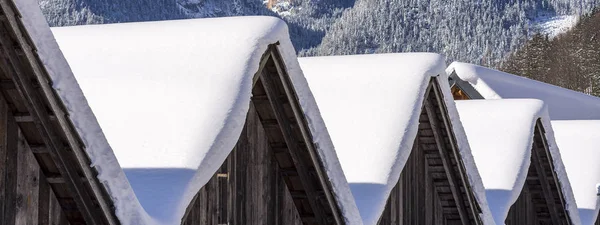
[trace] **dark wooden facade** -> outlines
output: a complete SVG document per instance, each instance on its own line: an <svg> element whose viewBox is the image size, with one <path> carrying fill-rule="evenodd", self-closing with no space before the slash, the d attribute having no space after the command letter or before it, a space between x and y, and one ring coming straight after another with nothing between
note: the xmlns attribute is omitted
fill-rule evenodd
<svg viewBox="0 0 600 225"><path fill-rule="evenodd" d="M283 225L306 224L344 224L340 209L332 193L332 189L314 145L296 95L276 46L272 45L263 57L259 71L255 76L250 108L243 131L234 149L209 182L202 188L188 207L182 223L186 225L207 224L279 224Z"/></svg>
<svg viewBox="0 0 600 225"><path fill-rule="evenodd" d="M111 198L107 196L106 191L97 179L97 173L91 166L82 142L71 124L63 104L51 85L51 80L39 57L35 46L23 24L22 17L12 0L0 0L0 156L0 224L6 225L19 224L120 224L114 215Z"/></svg>
<svg viewBox="0 0 600 225"><path fill-rule="evenodd" d="M520 195L509 211L506 221L507 225L529 224L552 225L568 225L572 224L571 220L566 208L566 203L562 191L561 186L554 169L553 159L548 148L544 128L539 120L536 125L532 150L531 162L525 183Z"/></svg>
<svg viewBox="0 0 600 225"><path fill-rule="evenodd" d="M481 209L476 200L467 176L466 169L459 152L456 141L437 78L432 78L426 93L419 121L419 132L414 142L412 150L407 162L402 171L398 183L390 194L387 204L379 222L380 225L421 224L426 225L451 224L483 224L480 217Z"/></svg>
<svg viewBox="0 0 600 225"><path fill-rule="evenodd" d="M507 225L533 224L546 225L562 225L573 224L566 208L566 203L562 192L561 185L555 171L552 156L548 147L544 128L539 118L535 126L534 142L532 148L532 157L525 184L517 200L511 207L505 221ZM460 80L454 71L451 76L453 83L451 89L455 100L484 99L471 85L464 81Z"/></svg>

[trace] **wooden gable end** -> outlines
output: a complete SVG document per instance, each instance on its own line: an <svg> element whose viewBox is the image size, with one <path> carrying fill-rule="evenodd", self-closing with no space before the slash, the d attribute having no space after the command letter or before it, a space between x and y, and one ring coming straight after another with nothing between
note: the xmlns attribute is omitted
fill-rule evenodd
<svg viewBox="0 0 600 225"><path fill-rule="evenodd" d="M555 172L552 156L548 147L543 126L540 120L538 120L535 127L534 142L532 148L531 162L528 172L525 184L520 195L509 211L506 221L506 225L529 224L570 225L572 222L566 208L566 204L559 181Z"/></svg>
<svg viewBox="0 0 600 225"><path fill-rule="evenodd" d="M451 92L454 100L468 100L471 98L457 85L455 85L451 87Z"/></svg>
<svg viewBox="0 0 600 225"><path fill-rule="evenodd" d="M437 78L432 78L427 90L419 121L419 132L414 142L412 151L401 173L399 181L392 191L379 222L380 225L421 224L427 225L442 224L482 224L480 216L481 210L476 200L467 176L466 169L459 152L443 98Z"/></svg>
<svg viewBox="0 0 600 225"><path fill-rule="evenodd" d="M96 177L97 173L90 165L90 161L83 149L84 145L70 122L64 106L52 87L50 78L43 66L34 45L21 20L21 16L11 0L0 0L0 95L0 224L118 224L112 208L112 201Z"/></svg>
<svg viewBox="0 0 600 225"><path fill-rule="evenodd" d="M271 45L263 57L260 68L254 79L251 103L244 128L235 148L211 179L199 192L190 205L182 222L187 225L200 224L345 224L332 192L332 188L315 147L305 118L279 52L275 45Z"/></svg>
<svg viewBox="0 0 600 225"><path fill-rule="evenodd" d="M480 99L484 99L482 95L468 82L461 80L459 76L456 73L456 71L453 71L448 78L451 85L451 93L455 101L456 100L461 100Z"/></svg>

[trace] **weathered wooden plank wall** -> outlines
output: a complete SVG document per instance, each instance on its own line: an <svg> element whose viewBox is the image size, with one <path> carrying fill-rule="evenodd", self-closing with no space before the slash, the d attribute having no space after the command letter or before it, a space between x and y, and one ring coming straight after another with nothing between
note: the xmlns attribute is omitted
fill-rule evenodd
<svg viewBox="0 0 600 225"><path fill-rule="evenodd" d="M263 224L300 225L302 222L292 199L291 194L286 187L280 175L280 169L269 146L268 140L259 118L253 106L251 106L247 118L245 126L236 146L221 168L205 186L200 190L188 209L187 215L183 220L183 224L188 225L213 224Z"/></svg>
<svg viewBox="0 0 600 225"><path fill-rule="evenodd" d="M506 221L506 225L511 225L532 224L539 224L539 221L537 219L536 207L533 201L532 202L532 197L527 185L524 185L523 189L520 195L517 200L510 209Z"/></svg>
<svg viewBox="0 0 600 225"><path fill-rule="evenodd" d="M472 224L480 224L479 214L480 210L472 195L469 182L463 179L466 175L465 168L458 153L450 123L437 80L433 79L427 89L419 120L419 130L410 155L401 173L399 181L390 194L384 213L380 219L379 224L383 225L392 224L459 224L463 225Z"/></svg>
<svg viewBox="0 0 600 225"><path fill-rule="evenodd" d="M41 170L35 158L10 112L4 100L0 97L0 224L29 225L61 225L68 224L65 215Z"/></svg>
<svg viewBox="0 0 600 225"><path fill-rule="evenodd" d="M506 225L527 224L540 224L567 225L571 224L570 219L567 214L566 207L563 203L563 196L554 169L551 156L544 138L541 122L538 121L535 132L530 165L527 174L527 178L522 191L516 202L512 205L508 215Z"/></svg>
<svg viewBox="0 0 600 225"><path fill-rule="evenodd" d="M424 151L418 147L418 143L415 142L413 149L401 174L399 181L390 194L388 202L379 222L379 225L387 225L416 224L429 225L448 224L445 220L439 197L434 186L433 179L430 175Z"/></svg>

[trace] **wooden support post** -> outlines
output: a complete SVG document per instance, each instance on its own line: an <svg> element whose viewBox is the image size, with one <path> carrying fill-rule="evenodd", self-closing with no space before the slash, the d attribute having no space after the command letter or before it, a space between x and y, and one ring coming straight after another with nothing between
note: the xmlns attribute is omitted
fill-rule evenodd
<svg viewBox="0 0 600 225"><path fill-rule="evenodd" d="M309 203L315 214L318 224L327 224L324 213L319 204L317 198L315 185L308 173L308 169L302 159L300 152L302 151L297 144L296 137L292 131L291 124L283 109L282 103L278 97L278 95L275 91L275 83L272 77L267 74L262 69L261 74L261 80L270 102L275 116L277 120L291 157L297 169L299 177L302 182L305 191L308 198Z"/></svg>
<svg viewBox="0 0 600 225"><path fill-rule="evenodd" d="M55 132L46 108L33 87L30 80L22 70L23 65L16 54L15 50L12 46L12 40L8 35L9 28L5 23L0 25L0 44L5 57L2 61L2 66L6 66L12 76L15 85L21 96L25 101L27 108L31 115L46 145L50 151L50 155L59 170L68 181L66 185L74 196L73 197L87 223L91 225L100 224L103 217L98 214L88 193L84 190L84 186L77 174L75 167L72 165L64 151L60 149L63 145ZM6 7L5 2L0 2L5 4L0 4L2 10L6 15Z"/></svg>
<svg viewBox="0 0 600 225"><path fill-rule="evenodd" d="M428 99L424 99L424 106L431 125L434 136L436 140L436 144L439 151L440 155L450 186L459 214L461 221L463 225L469 225L470 221L465 208L463 197L460 191L459 183L455 176L450 159L449 152L444 145L444 142L439 122L436 116L436 112Z"/></svg>

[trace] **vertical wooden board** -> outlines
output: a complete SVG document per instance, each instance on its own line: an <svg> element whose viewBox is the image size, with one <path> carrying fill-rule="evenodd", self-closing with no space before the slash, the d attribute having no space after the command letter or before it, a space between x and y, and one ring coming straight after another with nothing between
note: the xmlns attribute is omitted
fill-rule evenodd
<svg viewBox="0 0 600 225"><path fill-rule="evenodd" d="M396 185L391 191L387 201L386 206L382 215L382 218L380 218L382 221L385 220L387 221L387 224L397 224L397 218L398 214L397 212L398 206L397 208L398 202L398 186L396 183Z"/></svg>
<svg viewBox="0 0 600 225"><path fill-rule="evenodd" d="M23 147L24 141L19 133L18 140L18 146L17 161L19 162L17 165L17 180L16 203L15 208L16 216L15 225L27 225L27 220L28 214L27 210L30 199L29 198L29 194L30 190L29 185L29 176L28 170L30 166L29 164L27 155Z"/></svg>
<svg viewBox="0 0 600 225"><path fill-rule="evenodd" d="M236 214L235 224L241 224L247 221L246 215L247 211L246 206L247 201L245 192L247 185L246 186L247 172L247 152L249 151L247 142L247 138L245 135L241 135L236 146L236 181L234 193L236 194L236 198L234 210L235 210ZM245 134L247 132L245 127L241 134Z"/></svg>
<svg viewBox="0 0 600 225"><path fill-rule="evenodd" d="M442 209L441 206L441 202L437 199L439 199L437 193L434 193L434 197L436 204L434 205L435 209L435 219L434 223L437 224L443 224L444 222L444 218L442 212L441 214Z"/></svg>
<svg viewBox="0 0 600 225"><path fill-rule="evenodd" d="M218 203L218 208L219 212L218 219L218 224L227 224L227 205L228 194L227 190L228 186L228 181L229 177L224 177L226 178L220 178L218 181L219 198ZM227 171L228 163L228 159L226 159L226 160L221 167L220 172L223 174L228 174L228 169Z"/></svg>
<svg viewBox="0 0 600 225"><path fill-rule="evenodd" d="M198 196L196 198L196 202L194 206L190 221L190 224L200 224L201 219L207 212L204 210L205 204L203 201L203 196L205 191L203 188L198 192Z"/></svg>
<svg viewBox="0 0 600 225"><path fill-rule="evenodd" d="M48 193L49 197L48 208L48 220L51 225L57 224L58 217L60 217L60 211L58 212L59 214L57 214L56 209L58 203L55 199L54 193L51 191L49 192Z"/></svg>
<svg viewBox="0 0 600 225"><path fill-rule="evenodd" d="M236 169L236 156L237 148L235 148L230 155L227 161L228 165L228 190L227 217L227 221L231 224L236 224L236 220L237 216L235 210L236 210L235 205L237 195L235 188L237 176Z"/></svg>
<svg viewBox="0 0 600 225"><path fill-rule="evenodd" d="M417 148L418 143L417 141L417 145L413 145L413 151L418 152L418 167L419 171L418 176L418 180L419 180L417 189L419 192L419 206L418 208L420 220L419 220L418 224L426 224L426 209L429 205L426 205L427 195L428 191L426 187L425 181L427 178L426 168L427 166L425 163L425 157L424 152Z"/></svg>
<svg viewBox="0 0 600 225"><path fill-rule="evenodd" d="M18 154L18 128L16 123L12 117L9 115L5 117L6 119L6 132L2 139L4 139L6 150L4 165L5 165L4 184L4 215L0 224L15 224L16 220L17 190Z"/></svg>
<svg viewBox="0 0 600 225"><path fill-rule="evenodd" d="M59 225L68 224L68 222L66 216L62 210L60 205L53 192L49 192L50 197L49 206L49 220L51 225Z"/></svg>
<svg viewBox="0 0 600 225"><path fill-rule="evenodd" d="M19 225L22 224L38 224L38 209L39 187L39 167L35 158L29 148L24 138L21 133L19 133L18 140L18 149L17 158L18 162L17 169L17 183L16 220L15 224Z"/></svg>
<svg viewBox="0 0 600 225"><path fill-rule="evenodd" d="M262 180L263 186L262 197L262 201L265 205L261 207L265 210L263 216L264 216L263 220L265 224L275 224L276 212L276 208L272 207L276 202L276 198L277 188L274 177L280 176L275 164L275 158L270 149L266 133L262 127L258 116L256 114L255 116L258 138L259 143L258 144L259 151L260 167L263 173Z"/></svg>
<svg viewBox="0 0 600 225"><path fill-rule="evenodd" d="M50 194L51 190L49 185L46 180L46 179L41 170L39 170L38 177L39 177L38 181L39 185L38 208L38 214L37 218L40 225L50 225Z"/></svg>
<svg viewBox="0 0 600 225"><path fill-rule="evenodd" d="M397 191L397 196L398 198L396 203L398 208L397 213L398 211L398 215L397 219L398 223L396 224L402 224L403 221L405 216L404 211L405 208L403 204L405 199L402 193L403 193L405 189L404 186L404 178L403 180L404 175L401 173L400 175L399 182L397 185L398 190Z"/></svg>
<svg viewBox="0 0 600 225"><path fill-rule="evenodd" d="M208 190L205 188L203 188L203 190L199 195L198 199L200 200L199 203L199 208L200 206L199 212L201 212L198 219L198 223L201 224L208 224L208 219L210 212L209 210L208 212L208 200L209 190Z"/></svg>
<svg viewBox="0 0 600 225"><path fill-rule="evenodd" d="M8 170L7 159L7 148L6 144L7 140L6 138L7 130L7 122L8 110L3 98L0 98L0 222L5 223L4 218L5 220L5 206L8 202L6 198L5 192L6 186L6 174Z"/></svg>
<svg viewBox="0 0 600 225"><path fill-rule="evenodd" d="M213 176L213 180L212 178L206 186L210 189L207 189L207 198L208 224L218 224L218 209L217 205L219 196L218 187L218 179L222 179L216 176Z"/></svg>
<svg viewBox="0 0 600 225"><path fill-rule="evenodd" d="M256 156L257 152L255 129L256 129L255 122L252 116L252 109L250 109L247 118L245 132L241 134L245 136L247 151L243 152L244 156L247 159L240 163L245 163L246 173L244 177L246 184L243 189L246 200L245 204L246 224L254 224L258 223L260 218L258 214L260 209L257 209L261 204L257 202L259 193L258 194L259 185L261 185L259 171L257 167L258 160Z"/></svg>
<svg viewBox="0 0 600 225"><path fill-rule="evenodd" d="M301 219L298 213L297 209L289 192L283 181L280 184L280 190L282 193L283 200L282 203L283 204L281 209L282 213L281 215L282 217L282 224L301 225L303 224Z"/></svg>
<svg viewBox="0 0 600 225"><path fill-rule="evenodd" d="M434 207L432 207L435 203L433 196L434 190L433 183L429 174L430 174L428 163L426 159L423 162L425 166L425 172L424 172L426 176L424 177L425 181L424 187L426 190L425 201L425 205L426 203L427 207L425 207L425 225L434 225ZM423 151L420 148L419 151Z"/></svg>
<svg viewBox="0 0 600 225"><path fill-rule="evenodd" d="M268 214L267 224L279 225L279 205L278 184L280 173L277 163L275 163L275 157L272 152L268 145L268 139L265 147L268 153L268 168L272 171L269 177L269 181L268 182L270 187L269 189L267 203L268 201L268 208L267 208L269 215Z"/></svg>
<svg viewBox="0 0 600 225"><path fill-rule="evenodd" d="M19 152L25 155L27 164L26 173L26 188L28 189L27 194L26 203L27 218L26 223L29 225L37 225L38 223L39 184L39 178L40 170L39 166L35 157L31 151L23 136L23 139L20 143Z"/></svg>

